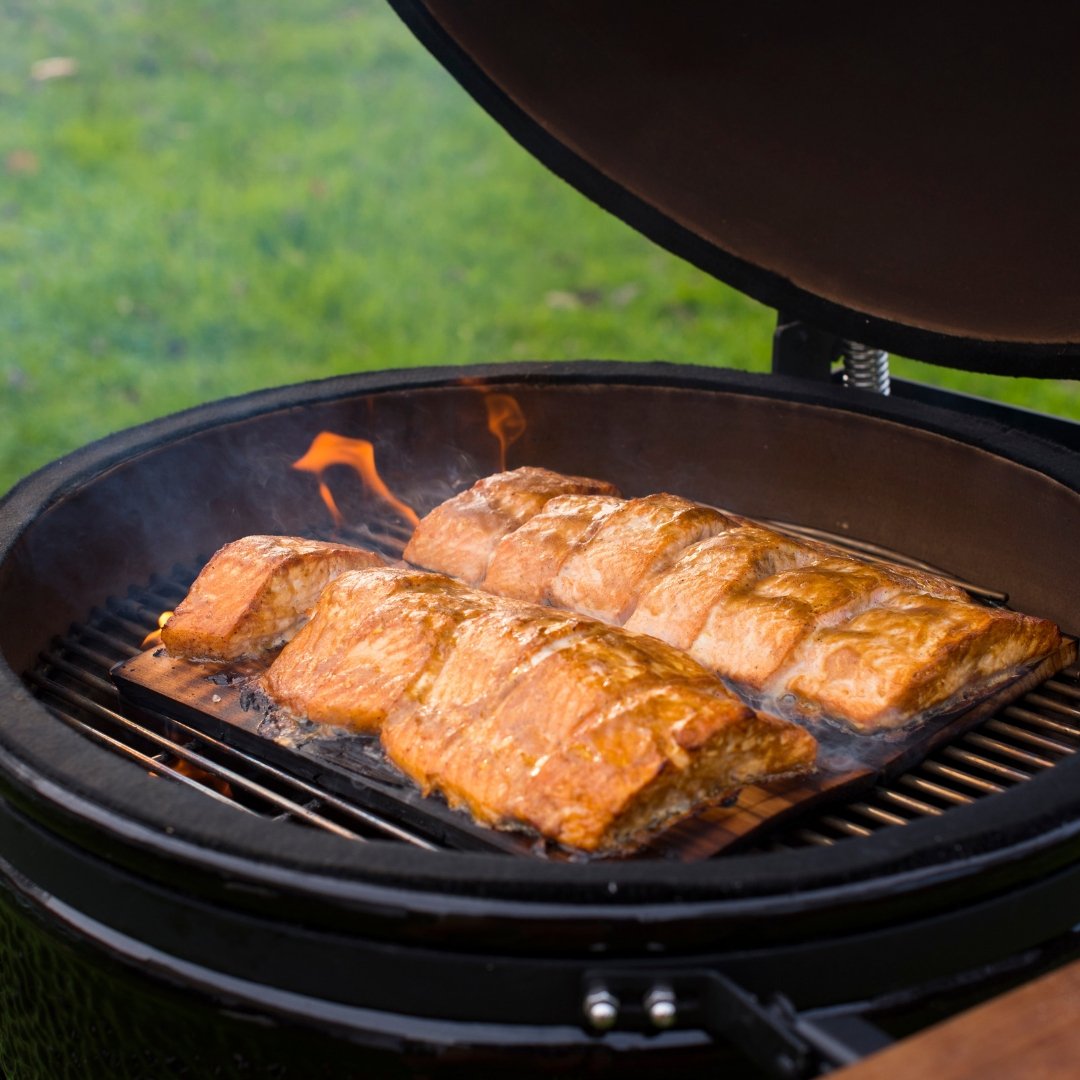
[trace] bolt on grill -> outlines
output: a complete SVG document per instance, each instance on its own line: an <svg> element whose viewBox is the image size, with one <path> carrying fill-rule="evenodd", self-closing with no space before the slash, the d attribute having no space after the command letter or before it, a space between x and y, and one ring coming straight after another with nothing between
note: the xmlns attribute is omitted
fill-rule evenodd
<svg viewBox="0 0 1080 1080"><path fill-rule="evenodd" d="M197 573L195 568L176 566L170 574L130 588L126 597L113 597L52 643L24 679L54 717L144 768L150 774L192 787L243 812L314 827L355 841L390 840L429 850L459 846L452 833L435 829L433 836L310 782L290 771L153 710L129 708L108 676L113 665L139 653L162 612L177 605ZM1070 667L930 755L921 764L855 798L807 813L802 819L778 829L759 850L777 850L833 844L943 813L1009 789L1080 750L1080 669ZM409 534L403 525L377 521L340 530L334 538L374 548L391 557L399 557ZM772 520L770 526L833 543L865 558L885 560L939 573L936 569L900 554L855 540ZM979 598L1000 604L1008 598L1004 593L949 578ZM514 850L495 842L490 850Z"/></svg>

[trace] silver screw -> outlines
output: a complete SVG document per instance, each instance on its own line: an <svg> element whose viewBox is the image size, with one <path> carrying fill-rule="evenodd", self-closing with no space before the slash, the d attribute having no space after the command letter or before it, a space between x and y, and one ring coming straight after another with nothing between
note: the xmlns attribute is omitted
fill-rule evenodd
<svg viewBox="0 0 1080 1080"><path fill-rule="evenodd" d="M584 1014L590 1026L596 1031L603 1032L610 1030L617 1021L619 1009L619 1000L605 988L599 987L591 990L586 994L583 1005Z"/></svg>
<svg viewBox="0 0 1080 1080"><path fill-rule="evenodd" d="M650 1020L654 1027L661 1030L667 1030L675 1025L677 1018L677 1005L675 995L670 987L658 986L652 988L644 998L643 1005Z"/></svg>

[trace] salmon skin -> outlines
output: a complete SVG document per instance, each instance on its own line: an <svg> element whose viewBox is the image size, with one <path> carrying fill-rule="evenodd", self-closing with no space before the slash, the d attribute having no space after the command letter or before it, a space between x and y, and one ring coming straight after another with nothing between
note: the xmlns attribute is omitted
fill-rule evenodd
<svg viewBox="0 0 1080 1080"><path fill-rule="evenodd" d="M162 642L171 654L193 660L226 662L261 656L286 642L306 620L327 583L346 570L383 565L385 560L373 552L344 545L287 536L251 535L224 546L211 558L162 630Z"/></svg>
<svg viewBox="0 0 1080 1080"><path fill-rule="evenodd" d="M499 828L524 829L571 848L605 854L629 851L672 821L725 798L742 785L804 771L815 763L816 740L795 724L756 714L688 655L653 638L629 633L592 619L478 591L440 575L415 570L386 568L344 573L325 590L309 622L283 650L263 677L262 690L285 713L317 722L379 733L389 759L426 791L439 791L452 806L465 808L481 823Z"/></svg>
<svg viewBox="0 0 1080 1080"><path fill-rule="evenodd" d="M990 693L1064 646L1060 630L1049 621L976 603L962 589L931 573L865 561L827 544L790 537L739 516L665 493L630 500L575 491L548 497L559 483L545 473L541 497L530 504L522 492L532 481L533 469L492 476L438 507L419 523L405 557L426 568L457 574L458 514L473 503L476 490L515 490L520 509L516 523L503 518L485 533L479 518L471 518L470 549L488 554L471 562L471 580L492 592L521 597L589 615L680 647L760 707L789 718L825 719L866 734L914 724Z"/></svg>

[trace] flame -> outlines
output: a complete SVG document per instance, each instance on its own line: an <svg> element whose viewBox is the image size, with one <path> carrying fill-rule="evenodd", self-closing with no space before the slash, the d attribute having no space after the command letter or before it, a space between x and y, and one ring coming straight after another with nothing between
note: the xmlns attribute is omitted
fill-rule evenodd
<svg viewBox="0 0 1080 1080"><path fill-rule="evenodd" d="M527 426L523 411L515 398L507 394L486 392L485 397L488 419L488 429L499 442L500 471L506 471L507 448L520 438Z"/></svg>
<svg viewBox="0 0 1080 1080"><path fill-rule="evenodd" d="M378 474L375 464L373 444L367 440L350 438L322 431L315 438L307 452L293 464L292 468L314 474L317 478L319 491L337 526L344 525L344 519L323 477L324 470L333 465L348 465L356 471L367 488L391 507L403 518L415 527L419 522L419 517L411 508L392 493Z"/></svg>
<svg viewBox="0 0 1080 1080"><path fill-rule="evenodd" d="M165 610L158 616L157 623L157 628L146 635L142 642L141 647L145 649L158 645L161 641L161 631L175 612L171 610Z"/></svg>

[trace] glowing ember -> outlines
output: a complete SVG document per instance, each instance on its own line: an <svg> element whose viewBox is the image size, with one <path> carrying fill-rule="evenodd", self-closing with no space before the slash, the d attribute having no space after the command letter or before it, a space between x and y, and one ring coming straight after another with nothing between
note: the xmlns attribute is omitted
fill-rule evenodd
<svg viewBox="0 0 1080 1080"><path fill-rule="evenodd" d="M145 649L158 645L161 641L161 631L174 613L172 610L166 610L159 615L157 621L157 628L146 635L142 642L141 648Z"/></svg>
<svg viewBox="0 0 1080 1080"><path fill-rule="evenodd" d="M182 758L171 756L166 760L162 762L167 768L186 777L213 789L222 795L232 798L233 794L231 786L227 781ZM162 773L151 771L146 774L153 779L161 777Z"/></svg>
<svg viewBox="0 0 1080 1080"><path fill-rule="evenodd" d="M488 417L488 429L498 440L500 452L500 471L506 471L507 448L520 438L527 426L523 412L518 402L510 395L498 393L486 393L485 400Z"/></svg>
<svg viewBox="0 0 1080 1080"><path fill-rule="evenodd" d="M316 476L320 493L337 526L344 525L344 519L323 477L324 470L333 465L345 465L353 468L360 477L366 488L395 510L400 516L414 526L419 523L418 515L406 504L393 495L376 470L373 444L367 440L350 438L322 431L315 439L306 453L291 466L295 469L308 472Z"/></svg>

